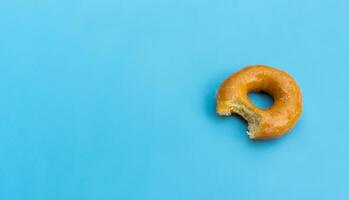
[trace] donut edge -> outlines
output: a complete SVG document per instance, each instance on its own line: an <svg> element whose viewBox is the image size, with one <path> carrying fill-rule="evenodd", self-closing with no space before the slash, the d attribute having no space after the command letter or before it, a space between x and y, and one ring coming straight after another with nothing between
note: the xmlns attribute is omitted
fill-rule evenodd
<svg viewBox="0 0 349 200"><path fill-rule="evenodd" d="M243 103L236 101L217 101L217 105L216 110L217 114L221 116L229 116L233 114L233 113L238 115L242 117L247 123L248 124L246 132L250 139L257 139L256 134L259 131L261 119L261 116L258 114L252 109L247 106Z"/></svg>

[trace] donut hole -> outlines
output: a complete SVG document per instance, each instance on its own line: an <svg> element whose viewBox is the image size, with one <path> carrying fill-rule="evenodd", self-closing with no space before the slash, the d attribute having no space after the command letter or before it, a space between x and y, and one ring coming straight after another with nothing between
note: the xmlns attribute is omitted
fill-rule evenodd
<svg viewBox="0 0 349 200"><path fill-rule="evenodd" d="M274 99L271 95L266 92L262 91L257 92L251 91L253 92L249 92L248 95L249 100L257 107L264 110L269 109L274 103Z"/></svg>

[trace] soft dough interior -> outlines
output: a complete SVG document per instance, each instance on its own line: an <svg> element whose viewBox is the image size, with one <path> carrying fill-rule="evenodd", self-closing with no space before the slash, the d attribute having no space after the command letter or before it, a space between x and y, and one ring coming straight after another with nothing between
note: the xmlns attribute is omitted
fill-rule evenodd
<svg viewBox="0 0 349 200"><path fill-rule="evenodd" d="M260 116L255 112L251 109L249 108L245 105L239 102L226 102L218 105L217 109L217 113L220 115L224 116L228 116L234 113L238 114L246 120L248 124L247 131L247 133L251 139L255 138L255 134L258 132L260 121Z"/></svg>

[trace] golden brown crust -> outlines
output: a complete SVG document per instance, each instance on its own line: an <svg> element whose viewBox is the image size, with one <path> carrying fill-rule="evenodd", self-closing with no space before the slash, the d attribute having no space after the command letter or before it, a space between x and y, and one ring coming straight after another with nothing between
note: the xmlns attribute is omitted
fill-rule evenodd
<svg viewBox="0 0 349 200"><path fill-rule="evenodd" d="M285 72L268 66L260 65L255 65L253 66L249 66L235 73L223 82L218 91L217 96L217 114L225 116L229 115L232 113L237 113L247 120L249 124L248 132L251 139L268 139L281 136L290 130L294 126L301 114L302 110L302 99L301 92L295 80ZM265 110L256 107L248 98L248 93L253 91L264 91L271 95L274 99L274 104L269 108Z"/></svg>

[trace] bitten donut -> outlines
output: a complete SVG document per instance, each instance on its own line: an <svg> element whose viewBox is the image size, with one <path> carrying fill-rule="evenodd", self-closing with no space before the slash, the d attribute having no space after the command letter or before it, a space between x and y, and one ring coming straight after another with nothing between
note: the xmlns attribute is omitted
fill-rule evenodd
<svg viewBox="0 0 349 200"><path fill-rule="evenodd" d="M217 103L216 110L219 115L224 116L228 116L235 113L243 117L248 123L247 133L251 139L269 139L278 137L283 135L291 129L295 125L301 114L302 110L302 97L300 89L294 79L285 72L269 66L259 65L255 65L253 66L249 66L233 74L224 81L220 87L217 94ZM273 97L274 101L273 105L269 108L264 110L257 107L249 100L248 95L249 92L257 92L262 91L267 93Z"/></svg>

